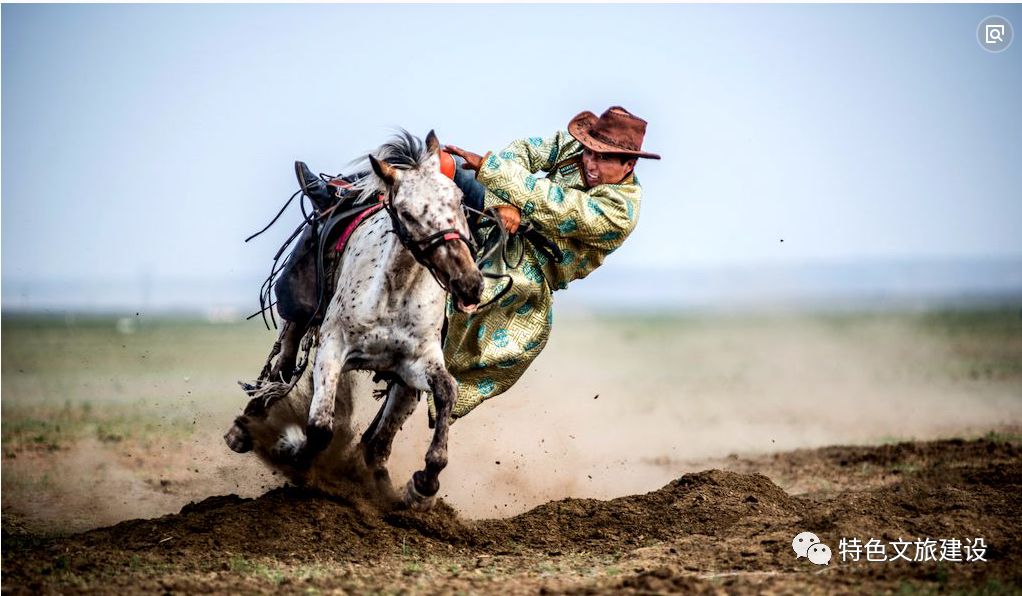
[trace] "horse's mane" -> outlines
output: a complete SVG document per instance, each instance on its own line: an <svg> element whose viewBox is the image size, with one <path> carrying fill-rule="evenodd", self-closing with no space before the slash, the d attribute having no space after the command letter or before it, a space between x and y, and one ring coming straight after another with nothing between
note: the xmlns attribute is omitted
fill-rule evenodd
<svg viewBox="0 0 1022 596"><path fill-rule="evenodd" d="M366 171L369 175L362 178L354 183L352 190L358 193L359 200L374 198L380 193L386 191L386 185L372 170L368 159L370 154L379 160L385 161L398 169L409 170L418 168L430 157L422 140L400 127L394 136L375 150L354 160L351 164L356 172Z"/></svg>

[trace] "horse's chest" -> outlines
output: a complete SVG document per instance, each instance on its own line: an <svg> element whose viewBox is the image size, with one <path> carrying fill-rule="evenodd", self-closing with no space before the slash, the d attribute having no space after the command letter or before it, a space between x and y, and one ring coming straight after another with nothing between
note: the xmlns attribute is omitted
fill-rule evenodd
<svg viewBox="0 0 1022 596"><path fill-rule="evenodd" d="M425 344L440 340L436 322L442 321L443 303L441 294L437 299L424 301L412 299L392 301L394 297L382 297L383 302L366 301L356 305L348 312L340 311L340 325L346 345L356 350L369 354L390 354L396 356L413 356L422 351Z"/></svg>

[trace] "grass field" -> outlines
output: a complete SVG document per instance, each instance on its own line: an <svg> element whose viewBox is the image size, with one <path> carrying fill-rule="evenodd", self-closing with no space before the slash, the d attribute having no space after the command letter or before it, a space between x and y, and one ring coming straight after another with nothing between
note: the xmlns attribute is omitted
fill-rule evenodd
<svg viewBox="0 0 1022 596"><path fill-rule="evenodd" d="M1022 420L1022 318L1016 309L972 312L807 316L676 316L559 318L547 350L513 391L483 406L453 428L450 466L442 478L448 502L469 516L509 516L548 500L568 496L612 497L653 489L712 458L841 443L875 443L954 436L1013 436ZM274 336L258 322L219 324L176 319L4 316L2 323L2 389L3 521L45 532L65 532L175 511L189 501L217 494L257 495L281 482L250 457L231 454L219 438L246 401L235 381L254 377ZM418 466L428 437L424 414L416 414L394 454L395 482ZM360 415L366 420L375 404L368 401ZM792 479L788 491L807 481Z"/></svg>

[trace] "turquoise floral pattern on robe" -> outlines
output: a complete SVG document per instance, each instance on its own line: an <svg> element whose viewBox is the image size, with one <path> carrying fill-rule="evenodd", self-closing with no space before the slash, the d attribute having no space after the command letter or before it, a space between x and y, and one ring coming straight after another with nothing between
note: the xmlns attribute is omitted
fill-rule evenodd
<svg viewBox="0 0 1022 596"><path fill-rule="evenodd" d="M552 325L553 292L593 272L627 237L637 224L642 188L634 175L618 184L604 184L587 190L582 179L581 162L582 145L564 130L549 138L531 137L513 142L500 152L487 154L476 179L487 187L484 205L512 204L522 212L522 217L556 243L566 257L560 264L544 257L526 243L521 266L509 270L500 258L484 264L484 270L510 276L514 288L502 299L469 315L449 309L449 320L444 346L446 365L458 383L458 398L453 411L454 419L465 415L479 404L508 390L522 375L547 343ZM503 289L507 280L485 279L483 302L489 301ZM430 398L430 411L435 415L435 408Z"/></svg>

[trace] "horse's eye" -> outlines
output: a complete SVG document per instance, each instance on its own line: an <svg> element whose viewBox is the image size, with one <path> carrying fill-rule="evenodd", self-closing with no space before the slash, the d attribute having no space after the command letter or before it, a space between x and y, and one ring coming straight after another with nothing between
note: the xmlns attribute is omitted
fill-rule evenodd
<svg viewBox="0 0 1022 596"><path fill-rule="evenodd" d="M413 219L410 213L406 210L401 210L400 212L400 216L405 219L409 220Z"/></svg>

